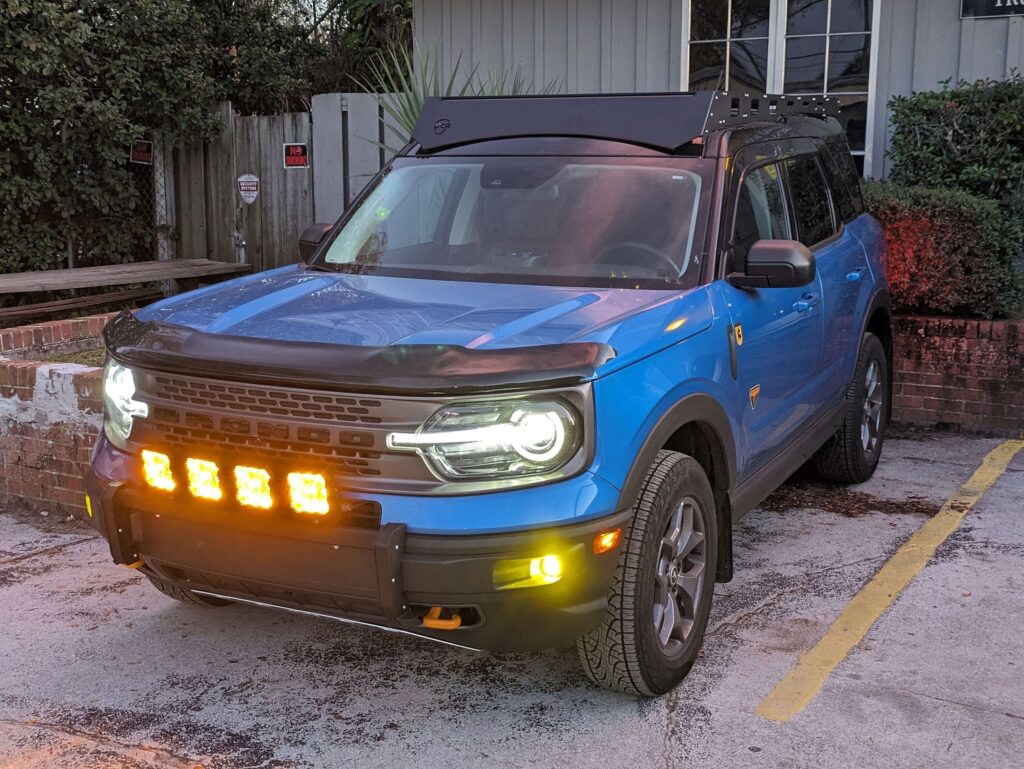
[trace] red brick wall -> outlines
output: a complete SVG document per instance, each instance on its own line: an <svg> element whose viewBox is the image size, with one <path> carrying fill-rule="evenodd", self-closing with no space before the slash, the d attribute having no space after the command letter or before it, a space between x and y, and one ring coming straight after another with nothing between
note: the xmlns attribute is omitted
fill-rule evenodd
<svg viewBox="0 0 1024 769"><path fill-rule="evenodd" d="M51 363L14 359L30 357L37 353L92 345L112 314L0 330L0 385L0 503L24 505L37 509L84 515L84 491L82 481L102 420L101 369L73 364Z"/></svg>
<svg viewBox="0 0 1024 769"><path fill-rule="evenodd" d="M1018 436L1024 432L1024 320L1008 321L989 321L911 316L902 316L894 319L894 384L893 417L896 422L955 425L966 429Z"/></svg>
<svg viewBox="0 0 1024 769"><path fill-rule="evenodd" d="M63 320L4 329L0 329L0 357L30 358L33 353L54 352L70 348L81 347L83 342L92 343L101 333L107 322L119 313L114 312L82 318Z"/></svg>

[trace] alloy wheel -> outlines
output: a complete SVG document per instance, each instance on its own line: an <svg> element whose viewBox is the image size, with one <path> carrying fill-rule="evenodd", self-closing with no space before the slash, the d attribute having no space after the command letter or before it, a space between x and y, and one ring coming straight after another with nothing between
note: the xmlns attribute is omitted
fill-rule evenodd
<svg viewBox="0 0 1024 769"><path fill-rule="evenodd" d="M665 654L672 656L692 633L705 577L706 545L702 513L695 498L687 496L678 503L671 514L659 544L653 617L655 633Z"/></svg>

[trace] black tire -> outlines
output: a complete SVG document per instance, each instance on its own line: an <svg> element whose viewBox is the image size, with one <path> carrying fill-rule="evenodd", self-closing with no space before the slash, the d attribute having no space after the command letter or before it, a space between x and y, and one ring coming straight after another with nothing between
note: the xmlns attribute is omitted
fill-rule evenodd
<svg viewBox="0 0 1024 769"><path fill-rule="evenodd" d="M886 351L877 336L866 332L862 339L854 376L847 394L847 412L842 426L818 451L812 459L815 471L823 480L843 484L865 483L872 475L878 463L882 448L889 404L889 375ZM862 431L866 429L871 433L871 428L867 423L869 410L873 415L870 421L876 426L873 441L869 442ZM876 367L878 377L872 393L868 393L872 367Z"/></svg>
<svg viewBox="0 0 1024 769"><path fill-rule="evenodd" d="M228 606L231 602L220 599L198 595L173 583L165 581L152 575L146 574L147 578L157 590L168 597L181 602L196 605L211 607Z"/></svg>
<svg viewBox="0 0 1024 769"><path fill-rule="evenodd" d="M578 653L588 677L598 685L635 695L652 697L670 691L687 675L701 648L710 610L715 579L717 544L717 522L712 488L700 464L691 457L675 452L660 451L648 472L633 510L632 524L620 556L616 575L609 593L608 609L601 626L577 640ZM687 506L692 507L693 533L703 530L702 546L697 546L690 559L683 558L681 568L688 569L681 579L696 570L696 561L702 558L703 568L692 589L697 600L690 600L690 617L686 617L685 598L679 598L685 620L690 623L688 631L672 627L668 644L662 642L655 627L659 617L666 618L666 605L654 605L667 595L665 585L657 576L665 554L674 551L666 546L669 523Z"/></svg>

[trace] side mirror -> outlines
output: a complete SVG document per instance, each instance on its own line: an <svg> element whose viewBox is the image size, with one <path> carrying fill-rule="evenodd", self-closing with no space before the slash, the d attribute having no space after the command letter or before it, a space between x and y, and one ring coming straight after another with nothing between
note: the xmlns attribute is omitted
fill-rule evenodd
<svg viewBox="0 0 1024 769"><path fill-rule="evenodd" d="M797 287L806 285L814 280L816 272L814 255L807 247L797 241L787 240L759 240L752 245L747 256L745 271L732 273L725 278L732 285L744 288L774 288Z"/></svg>
<svg viewBox="0 0 1024 769"><path fill-rule="evenodd" d="M334 226L326 223L318 223L308 226L301 234L299 240L299 253L302 261L308 262L317 248Z"/></svg>

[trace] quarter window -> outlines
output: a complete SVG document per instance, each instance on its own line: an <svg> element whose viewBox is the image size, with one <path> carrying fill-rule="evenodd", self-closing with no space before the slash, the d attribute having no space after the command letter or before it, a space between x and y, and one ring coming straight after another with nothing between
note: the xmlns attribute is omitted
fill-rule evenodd
<svg viewBox="0 0 1024 769"><path fill-rule="evenodd" d="M833 235L836 231L831 210L828 187L815 157L809 155L790 159L785 161L788 173L797 231L798 240L806 246L811 247Z"/></svg>
<svg viewBox="0 0 1024 769"><path fill-rule="evenodd" d="M778 165L772 164L754 169L746 174L739 190L733 235L732 254L733 262L730 271L740 269L745 265L747 256L752 245L761 239L787 239L791 237L784 199L784 194Z"/></svg>

